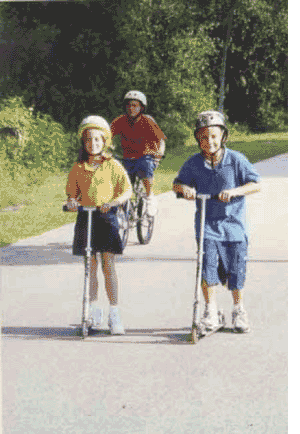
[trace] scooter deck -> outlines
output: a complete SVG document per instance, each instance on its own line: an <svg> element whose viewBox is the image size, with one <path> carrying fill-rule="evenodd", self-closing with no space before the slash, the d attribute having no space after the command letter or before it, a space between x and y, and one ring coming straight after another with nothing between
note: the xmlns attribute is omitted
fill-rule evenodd
<svg viewBox="0 0 300 434"><path fill-rule="evenodd" d="M200 324L193 323L192 328L192 343L196 343L201 339L205 337L208 337L212 335L225 327L225 317L223 313L219 311L218 313L219 321L219 325L212 330L207 330L204 325L200 323Z"/></svg>

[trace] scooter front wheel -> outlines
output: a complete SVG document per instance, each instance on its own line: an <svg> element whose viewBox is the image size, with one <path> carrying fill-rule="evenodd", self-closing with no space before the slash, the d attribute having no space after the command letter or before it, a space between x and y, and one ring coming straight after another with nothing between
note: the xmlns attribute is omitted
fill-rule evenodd
<svg viewBox="0 0 300 434"><path fill-rule="evenodd" d="M198 329L196 325L193 325L192 328L192 344L196 344L199 340L199 334Z"/></svg>
<svg viewBox="0 0 300 434"><path fill-rule="evenodd" d="M84 321L82 325L82 337L84 338L88 337L90 327L89 326L87 323L87 322Z"/></svg>

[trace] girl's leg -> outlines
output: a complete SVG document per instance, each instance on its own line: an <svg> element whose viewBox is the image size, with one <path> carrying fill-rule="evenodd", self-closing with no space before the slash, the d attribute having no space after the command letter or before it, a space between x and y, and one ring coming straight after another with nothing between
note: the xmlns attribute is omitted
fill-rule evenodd
<svg viewBox="0 0 300 434"><path fill-rule="evenodd" d="M105 286L108 298L111 306L117 306L118 302L118 283L117 276L115 268L114 254L109 252L101 252L102 262L102 268L104 276L105 282Z"/></svg>
<svg viewBox="0 0 300 434"><path fill-rule="evenodd" d="M102 259L102 268L104 276L107 295L110 303L110 308L108 324L112 335L123 335L125 332L121 320L118 308L118 285L117 274L115 268L114 254L109 252L101 253Z"/></svg>
<svg viewBox="0 0 300 434"><path fill-rule="evenodd" d="M97 271L98 263L96 255L92 255L90 265L90 302L91 302L90 309L90 313L94 327L100 327L103 321L103 309L100 308L98 304L99 293L98 292L98 284Z"/></svg>

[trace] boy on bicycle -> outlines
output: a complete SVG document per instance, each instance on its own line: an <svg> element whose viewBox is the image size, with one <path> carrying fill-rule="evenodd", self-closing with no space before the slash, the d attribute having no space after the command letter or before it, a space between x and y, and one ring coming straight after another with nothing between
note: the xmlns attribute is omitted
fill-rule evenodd
<svg viewBox="0 0 300 434"><path fill-rule="evenodd" d="M209 194L213 196L218 195L218 200L212 199L207 201L206 217L204 239L204 248L202 282L202 290L206 305L203 317L201 321L208 331L217 329L218 323L216 295L217 286L220 282L227 285L232 294L233 302L232 322L235 332L249 332L250 328L242 297L246 273L246 261L248 241L245 224L245 195L260 191L260 178L253 166L242 153L225 148L228 132L223 114L215 111L207 111L199 114L196 123L195 136L200 148L200 152L191 157L183 164L173 185L173 191L181 195L188 200L196 200L196 194ZM197 208L195 218L195 229L197 242L199 240L200 222L200 205L197 200Z"/></svg>
<svg viewBox="0 0 300 434"><path fill-rule="evenodd" d="M124 166L128 172L131 180L137 175L142 179L146 191L147 201L147 214L153 217L157 211L157 206L153 191L154 170L157 168L157 161L161 159L164 153L166 136L158 126L152 117L144 114L147 104L146 96L142 92L136 91L129 91L124 98L124 103L126 114L118 117L112 121L111 126L112 136L120 135L124 161Z"/></svg>
<svg viewBox="0 0 300 434"><path fill-rule="evenodd" d="M125 334L118 308L118 281L115 266L115 254L121 254L123 250L121 239L118 232L117 207L129 200L132 194L132 189L129 177L124 167L107 152L111 142L111 133L109 125L105 119L99 116L89 116L80 123L78 134L81 145L78 161L73 166L69 174L66 189L68 200L67 206L70 211L77 211L79 205L99 207L97 211L93 212L92 223L92 249L90 295L91 304L90 311L90 321L95 328L101 327L103 320L103 311L98 304L97 258L96 253L100 251L106 290L110 305L108 325L112 334ZM87 212L78 212L74 235L73 250L73 255L85 256L85 251L87 240Z"/></svg>

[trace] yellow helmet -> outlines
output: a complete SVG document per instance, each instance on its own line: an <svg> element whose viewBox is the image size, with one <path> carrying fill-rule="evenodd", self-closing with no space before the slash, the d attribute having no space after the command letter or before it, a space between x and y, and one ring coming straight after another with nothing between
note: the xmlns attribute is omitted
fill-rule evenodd
<svg viewBox="0 0 300 434"><path fill-rule="evenodd" d="M103 117L94 115L92 115L83 119L79 126L78 133L78 137L80 141L81 139L84 131L89 128L99 129L101 132L105 140L105 147L108 148L111 146L112 142L112 138L111 131L110 127L108 123Z"/></svg>

